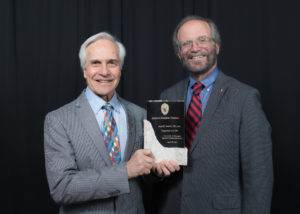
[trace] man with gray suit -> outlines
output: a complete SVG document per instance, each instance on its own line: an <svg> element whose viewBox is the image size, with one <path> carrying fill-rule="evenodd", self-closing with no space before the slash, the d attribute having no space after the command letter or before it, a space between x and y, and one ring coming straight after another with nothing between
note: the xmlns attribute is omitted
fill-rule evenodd
<svg viewBox="0 0 300 214"><path fill-rule="evenodd" d="M259 91L224 74L217 68L217 57L220 51L221 39L216 25L209 19L196 16L188 16L181 21L176 28L173 35L173 43L176 54L189 74L188 78L183 80L161 93L161 99L172 100L186 100L186 145L188 149L188 165L173 173L163 162L156 164L155 169L160 176L169 175L160 182L156 191L155 200L157 204L156 209L153 213L176 214L194 214L198 213L205 214L221 213L232 214L269 214L272 195L273 177L271 132L271 128L261 107Z"/></svg>
<svg viewBox="0 0 300 214"><path fill-rule="evenodd" d="M143 214L144 210L141 190L140 175L149 174L155 159L150 151L141 149L143 140L143 120L146 115L145 110L121 98L115 90L120 80L122 67L125 55L125 49L123 45L108 33L102 32L87 39L80 48L79 55L84 77L87 83L87 87L76 100L46 115L44 130L44 143L46 171L51 195L55 202L60 204L60 213L97 214L136 213Z"/></svg>

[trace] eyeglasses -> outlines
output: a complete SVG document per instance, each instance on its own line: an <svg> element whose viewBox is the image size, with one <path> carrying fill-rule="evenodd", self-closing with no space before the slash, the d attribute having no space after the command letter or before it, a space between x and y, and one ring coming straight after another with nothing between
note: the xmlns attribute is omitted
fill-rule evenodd
<svg viewBox="0 0 300 214"><path fill-rule="evenodd" d="M216 41L213 38L205 36L201 36L199 37L195 40L195 41L190 40L184 41L184 42L180 44L180 49L183 51L187 51L191 49L193 45L194 41L195 43L197 47L199 47L205 45L207 45L209 42L214 41Z"/></svg>

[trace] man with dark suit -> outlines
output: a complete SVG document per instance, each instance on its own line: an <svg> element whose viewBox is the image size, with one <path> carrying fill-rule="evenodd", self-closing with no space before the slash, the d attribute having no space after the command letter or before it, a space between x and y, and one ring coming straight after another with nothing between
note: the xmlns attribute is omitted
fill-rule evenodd
<svg viewBox="0 0 300 214"><path fill-rule="evenodd" d="M177 172L172 171L162 163L157 163L155 169L160 176L169 175L160 182L155 196L157 204L157 210L153 213L192 214L200 213L205 214L221 213L232 214L269 214L272 195L273 177L271 131L270 126L261 107L259 91L224 74L217 68L217 56L220 50L221 40L217 27L210 19L194 16L188 16L179 23L173 34L173 43L176 54L189 74L189 78L183 80L161 93L161 99L170 100L186 100L186 145L188 149L188 165Z"/></svg>
<svg viewBox="0 0 300 214"><path fill-rule="evenodd" d="M87 83L87 87L76 100L46 115L44 130L44 140L46 171L51 195L55 202L60 204L60 213L97 214L103 213L107 214L126 213L144 213L139 175L149 174L153 164L154 159L150 150L141 150L143 139L143 120L146 116L145 110L119 97L115 90L120 80L122 67L125 55L125 49L123 45L108 33L102 32L87 39L81 46L79 55L84 77Z"/></svg>

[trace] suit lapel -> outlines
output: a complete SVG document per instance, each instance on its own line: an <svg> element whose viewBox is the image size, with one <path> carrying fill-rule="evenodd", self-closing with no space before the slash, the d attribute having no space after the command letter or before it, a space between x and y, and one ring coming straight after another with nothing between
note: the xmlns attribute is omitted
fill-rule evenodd
<svg viewBox="0 0 300 214"><path fill-rule="evenodd" d="M177 88L180 90L176 91L176 97L177 95L179 100L184 100L185 104L186 102L187 92L188 90L189 78L184 79L181 83L181 86Z"/></svg>
<svg viewBox="0 0 300 214"><path fill-rule="evenodd" d="M93 112L86 98L84 93L82 93L77 100L76 105L77 114L86 130L86 131L92 139L92 140L96 147L99 152L103 158L107 165L111 165L111 160L110 162L109 156L107 152L103 137L97 121Z"/></svg>
<svg viewBox="0 0 300 214"><path fill-rule="evenodd" d="M205 129L206 129L210 121L212 120L213 114L217 108L220 102L228 87L227 81L226 80L226 76L221 72L219 72L218 76L214 85L213 88L212 92L210 96L202 118L201 121L199 128L196 134L195 139L190 150L190 152L192 152L199 142L201 137L201 133L205 133Z"/></svg>
<svg viewBox="0 0 300 214"><path fill-rule="evenodd" d="M124 154L124 159L123 157L122 161L127 161L131 155L134 146L136 130L136 125L134 119L134 114L128 104L125 100L118 96L118 98L120 101L125 110L126 114L127 124L127 139L126 146Z"/></svg>

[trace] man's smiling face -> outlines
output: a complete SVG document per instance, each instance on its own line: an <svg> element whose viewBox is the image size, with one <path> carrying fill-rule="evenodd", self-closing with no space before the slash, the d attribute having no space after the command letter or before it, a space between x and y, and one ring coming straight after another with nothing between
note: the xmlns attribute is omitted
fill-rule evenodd
<svg viewBox="0 0 300 214"><path fill-rule="evenodd" d="M109 101L113 97L115 90L119 83L121 75L121 70L120 63L118 46L110 40L105 39L101 39L94 42L87 46L86 51L86 62L84 72L84 78L86 79L89 89L106 101Z"/></svg>
<svg viewBox="0 0 300 214"><path fill-rule="evenodd" d="M184 67L186 67L189 72L193 75L203 74L208 73L212 71L216 65L217 60L217 56L219 53L219 44L216 44L212 37L211 32L209 25L205 22L198 20L191 20L182 25L178 31L177 37L180 43L180 49L178 53L178 57L179 57Z"/></svg>

